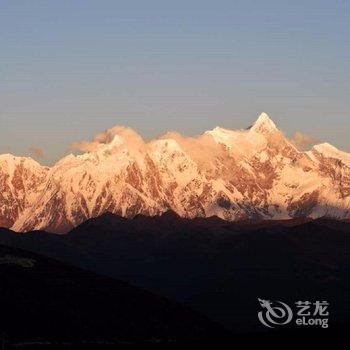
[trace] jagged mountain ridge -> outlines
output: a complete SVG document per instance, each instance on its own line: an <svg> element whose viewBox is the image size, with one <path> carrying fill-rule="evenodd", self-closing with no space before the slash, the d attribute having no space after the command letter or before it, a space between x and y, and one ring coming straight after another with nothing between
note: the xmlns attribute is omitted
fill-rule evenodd
<svg viewBox="0 0 350 350"><path fill-rule="evenodd" d="M0 195L0 225L21 232L37 229L44 229L56 233L66 232L88 219L109 212L130 218L137 214L156 215L172 210L184 217L209 217L215 215L226 220L259 219L287 219L295 217L318 217L325 216L341 219L350 219L350 154L340 151L328 144L315 145L309 152L301 152L281 133L267 114L262 113L254 124L247 130L230 130L218 127L195 138L185 138L175 133L168 133L159 138L146 143L132 129L120 128L106 141L93 144L94 148L81 155L70 155L62 159L51 168L41 166L33 160L6 155L0 156L0 183L3 189Z"/></svg>

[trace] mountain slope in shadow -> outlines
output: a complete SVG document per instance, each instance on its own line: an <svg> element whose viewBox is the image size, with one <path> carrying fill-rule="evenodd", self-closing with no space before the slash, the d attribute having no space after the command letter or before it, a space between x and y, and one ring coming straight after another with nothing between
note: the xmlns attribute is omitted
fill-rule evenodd
<svg viewBox="0 0 350 350"><path fill-rule="evenodd" d="M137 216L133 219L126 219L110 214L89 220L65 235L56 235L39 232L17 234L3 230L0 234L0 243L34 251L63 260L84 268L121 279L161 295L187 303L198 311L236 332L250 332L263 330L257 319L257 313L260 309L258 298L284 301L291 304L301 300L327 300L331 303L330 324L336 325L350 324L350 253L350 224L326 219L312 221L300 218L292 221L270 222L248 222L232 223L215 218L184 219L171 212L158 217Z"/></svg>
<svg viewBox="0 0 350 350"><path fill-rule="evenodd" d="M117 280L99 275L29 252L0 245L0 335L6 344L23 344L34 342L41 344L50 343L113 343L201 341L225 337L228 333L216 324L182 306Z"/></svg>

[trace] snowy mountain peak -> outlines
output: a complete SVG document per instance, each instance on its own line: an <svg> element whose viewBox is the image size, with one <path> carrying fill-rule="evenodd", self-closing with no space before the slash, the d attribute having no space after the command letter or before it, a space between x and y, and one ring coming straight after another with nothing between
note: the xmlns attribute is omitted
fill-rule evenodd
<svg viewBox="0 0 350 350"><path fill-rule="evenodd" d="M221 141L231 138L233 133L235 133L235 131L234 130L226 129L218 126L213 129L214 130L206 131L205 134L211 135L216 141L220 140Z"/></svg>
<svg viewBox="0 0 350 350"><path fill-rule="evenodd" d="M114 135L114 136L108 145L111 147L114 147L122 145L125 141L123 137L117 134L118 135Z"/></svg>
<svg viewBox="0 0 350 350"><path fill-rule="evenodd" d="M138 214L155 215L171 210L184 217L209 217L214 215L227 220L262 219L285 219L297 217L317 217L326 216L350 220L350 154L341 151L326 143L317 145L309 152L298 152L276 127L274 123L266 113L262 113L250 129L233 130L217 127L196 137L185 137L175 132L169 132L159 138L146 142L134 131L128 127L117 126L96 135L92 141L79 142L81 154L67 156L50 168L44 167L29 158L23 158L0 154L0 226L10 227L16 231L26 232L36 229L43 229L55 232L66 232L88 219L110 212L127 217L132 217Z"/></svg>
<svg viewBox="0 0 350 350"><path fill-rule="evenodd" d="M216 126L213 130L209 131L213 134L218 135L227 134L227 132L232 131L227 129L226 129L219 126Z"/></svg>
<svg viewBox="0 0 350 350"><path fill-rule="evenodd" d="M338 149L332 145L326 142L327 143L316 144L318 145L313 146L312 150L317 152L321 154L323 156L327 158L331 158L335 159L340 160L346 165L350 167L350 154L342 151Z"/></svg>
<svg viewBox="0 0 350 350"><path fill-rule="evenodd" d="M337 148L330 144L326 142L324 143L318 144L313 147L314 149L321 153L330 153L339 152L339 150Z"/></svg>
<svg viewBox="0 0 350 350"><path fill-rule="evenodd" d="M20 165L25 166L25 167L30 169L35 170L42 168L44 169L48 167L42 166L39 163L33 159L29 157L19 157L12 154L1 154L0 157L0 169L6 166L7 167L11 167L15 169L14 167Z"/></svg>
<svg viewBox="0 0 350 350"><path fill-rule="evenodd" d="M275 124L269 116L264 112L260 114L260 115L256 121L252 126L250 129L250 131L256 132L260 132L264 133L265 132L270 132L278 130Z"/></svg>

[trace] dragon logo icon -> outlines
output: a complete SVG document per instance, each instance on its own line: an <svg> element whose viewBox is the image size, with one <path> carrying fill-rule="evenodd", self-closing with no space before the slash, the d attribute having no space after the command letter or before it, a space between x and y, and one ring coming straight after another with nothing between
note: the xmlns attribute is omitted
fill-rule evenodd
<svg viewBox="0 0 350 350"><path fill-rule="evenodd" d="M260 322L265 326L270 328L274 328L275 326L288 324L292 319L293 313L290 307L286 304L280 301L271 301L258 298L258 300L263 310L258 313L258 317Z"/></svg>

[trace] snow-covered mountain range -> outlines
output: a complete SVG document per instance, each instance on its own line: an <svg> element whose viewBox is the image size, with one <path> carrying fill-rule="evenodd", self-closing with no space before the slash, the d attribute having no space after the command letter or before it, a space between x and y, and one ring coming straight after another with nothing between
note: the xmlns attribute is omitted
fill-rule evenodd
<svg viewBox="0 0 350 350"><path fill-rule="evenodd" d="M5 154L0 156L0 226L23 232L36 229L42 229L58 233L66 232L89 218L96 217L106 212L111 212L129 218L137 214L156 215L172 210L184 217L207 217L215 215L227 220L258 219L287 219L295 217L318 217L325 216L340 219L350 219L350 154L341 151L327 143L315 145L309 152L299 151L277 128L267 114L263 113L250 128L243 130L230 130L218 127L195 138L187 138L175 133L168 133L147 143L131 129L119 127L102 140L95 140L87 153L67 156L51 167L42 166L32 159Z"/></svg>

